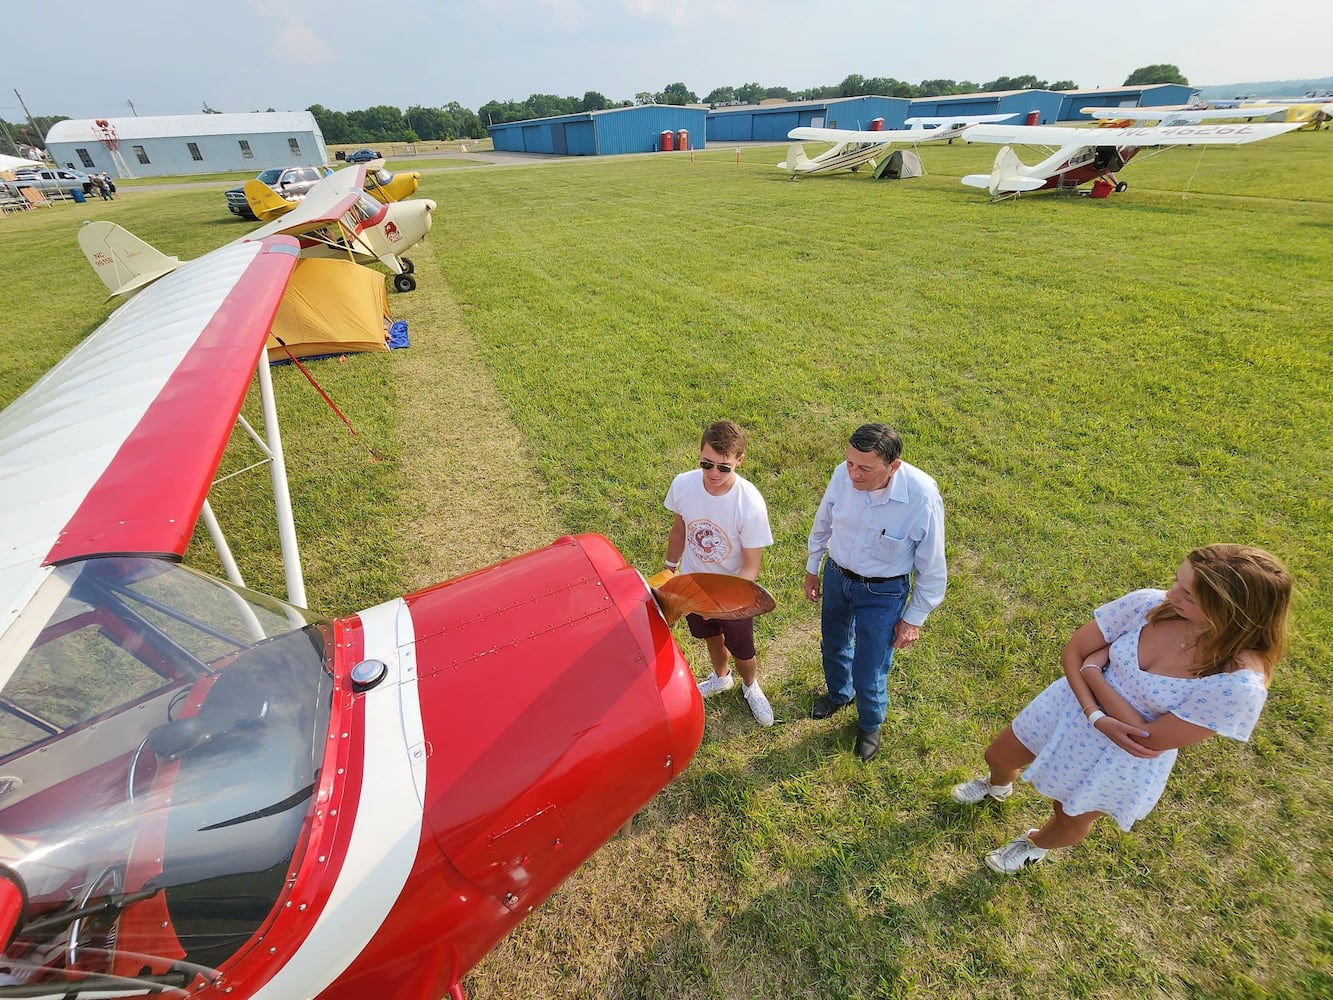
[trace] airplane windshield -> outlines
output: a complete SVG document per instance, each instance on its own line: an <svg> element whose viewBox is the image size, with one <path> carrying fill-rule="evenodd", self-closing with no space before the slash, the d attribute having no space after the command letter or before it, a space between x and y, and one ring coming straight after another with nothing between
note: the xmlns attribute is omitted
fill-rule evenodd
<svg viewBox="0 0 1333 1000"><path fill-rule="evenodd" d="M269 919L294 861L312 802L331 706L330 625L309 613L156 558L94 558L58 567L0 640L0 877L20 885L26 897L13 937L0 960L0 996L31 996L38 983L59 984L63 996L106 991L110 976L126 976L183 990L237 953Z"/></svg>
<svg viewBox="0 0 1333 1000"><path fill-rule="evenodd" d="M378 201L370 194L363 192L357 202L348 210L357 223L373 223L375 219L385 212L385 206Z"/></svg>

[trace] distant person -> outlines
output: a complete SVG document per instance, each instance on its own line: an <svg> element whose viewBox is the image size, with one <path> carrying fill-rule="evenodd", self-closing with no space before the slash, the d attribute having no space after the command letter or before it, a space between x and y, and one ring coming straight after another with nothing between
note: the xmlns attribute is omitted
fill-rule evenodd
<svg viewBox="0 0 1333 1000"><path fill-rule="evenodd" d="M102 200L109 200L110 196L106 182L100 174L93 174L90 179L96 192Z"/></svg>
<svg viewBox="0 0 1333 1000"><path fill-rule="evenodd" d="M113 199L117 197L117 189L114 180L105 170L101 175L108 192L109 197Z"/></svg>
<svg viewBox="0 0 1333 1000"><path fill-rule="evenodd" d="M1018 773L1053 803L1053 815L1042 828L1031 830L984 856L986 865L998 873L1014 874L1044 859L1051 849L1079 844L1099 817L1110 816L1125 832L1150 812L1162 794L1179 749L1218 735L1245 742L1263 710L1272 673L1284 649L1292 580L1283 563L1263 549L1237 544L1212 544L1192 551L1179 568L1170 590L1139 589L1096 609L1093 620L1079 627L1062 651L1064 675L1041 692L985 750L989 775L955 786L952 797L967 804L1008 798Z"/></svg>
<svg viewBox="0 0 1333 1000"><path fill-rule="evenodd" d="M773 543L765 501L757 488L736 471L745 458L746 436L741 427L731 420L714 421L702 432L698 469L675 476L663 505L674 514L668 539L665 566L669 571L729 574L756 582L760 572L763 548ZM737 620L712 620L691 613L686 618L691 635L706 642L713 672L697 685L704 698L731 689L735 681L728 662L733 659L742 681L742 694L759 726L772 726L775 714L758 681L753 618Z"/></svg>
<svg viewBox="0 0 1333 1000"><path fill-rule="evenodd" d="M877 755L888 704L887 681L895 651L913 646L928 615L944 598L947 582L943 504L935 481L920 469L901 461L902 441L896 431L880 422L859 426L850 437L843 464L834 471L817 510L809 537L804 593L811 602L821 602L821 654L828 692L815 700L810 716L823 720L854 701L859 719L855 754L866 763Z"/></svg>

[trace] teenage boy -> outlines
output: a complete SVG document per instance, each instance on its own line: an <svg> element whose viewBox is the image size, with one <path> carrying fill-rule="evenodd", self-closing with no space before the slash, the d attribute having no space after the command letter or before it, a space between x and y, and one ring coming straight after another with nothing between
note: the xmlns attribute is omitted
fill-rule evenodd
<svg viewBox="0 0 1333 1000"><path fill-rule="evenodd" d="M668 540L665 567L671 571L727 574L757 581L764 547L773 543L765 502L755 486L735 472L744 459L746 439L743 429L731 420L713 422L705 429L700 444L699 468L675 477L663 505L675 514ZM727 663L733 658L742 680L742 692L756 721L767 728L775 721L771 706L758 684L753 619L725 621L705 619L693 613L686 617L691 635L706 642L713 672L697 686L704 698L732 688L735 681Z"/></svg>

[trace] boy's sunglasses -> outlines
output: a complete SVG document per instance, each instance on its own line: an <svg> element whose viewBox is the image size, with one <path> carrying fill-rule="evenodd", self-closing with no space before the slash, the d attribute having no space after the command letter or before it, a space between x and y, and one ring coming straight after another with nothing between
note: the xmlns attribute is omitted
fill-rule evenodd
<svg viewBox="0 0 1333 1000"><path fill-rule="evenodd" d="M723 475L729 475L733 470L734 466L726 464L717 463L704 459L700 459L699 464L700 468L706 471L712 470L716 467Z"/></svg>

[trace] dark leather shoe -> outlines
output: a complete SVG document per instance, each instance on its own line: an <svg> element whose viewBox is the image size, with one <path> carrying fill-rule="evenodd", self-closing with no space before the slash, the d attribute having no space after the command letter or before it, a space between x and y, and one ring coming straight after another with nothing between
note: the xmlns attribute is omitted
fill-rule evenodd
<svg viewBox="0 0 1333 1000"><path fill-rule="evenodd" d="M877 731L873 733L858 729L858 733L854 752L863 762L868 762L874 758L880 749L880 733Z"/></svg>
<svg viewBox="0 0 1333 1000"><path fill-rule="evenodd" d="M815 700L810 713L811 719L826 719L830 717L839 709L851 704L851 702L837 702L827 695L821 695Z"/></svg>

